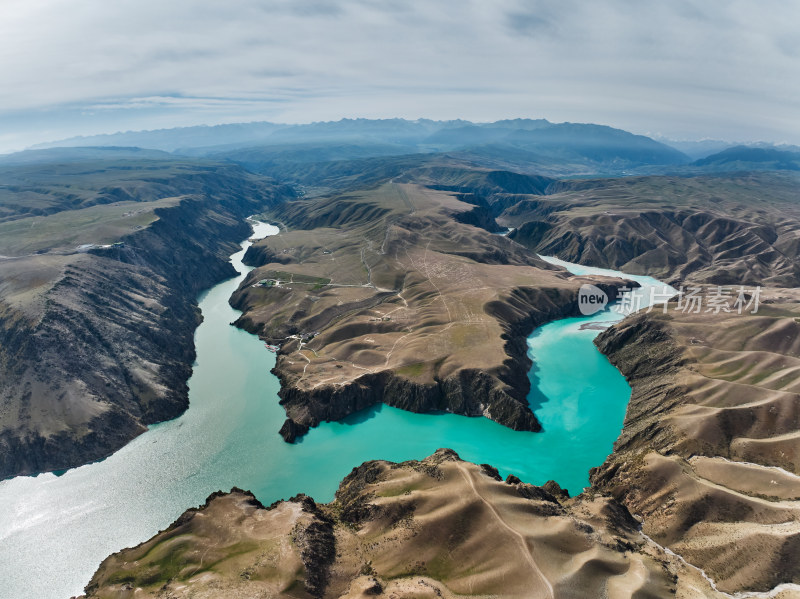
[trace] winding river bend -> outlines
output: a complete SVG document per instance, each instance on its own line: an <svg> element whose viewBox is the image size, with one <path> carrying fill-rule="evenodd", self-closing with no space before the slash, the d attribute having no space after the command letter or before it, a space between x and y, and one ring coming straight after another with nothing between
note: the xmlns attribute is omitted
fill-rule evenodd
<svg viewBox="0 0 800 599"><path fill-rule="evenodd" d="M604 461L620 431L631 390L624 379L591 342L600 330L585 325L620 319L618 314L608 311L586 317L561 319L538 328L527 341L534 364L530 402L545 431L537 434L513 431L486 419L449 415L418 415L383 406L341 422L321 424L296 445L285 444L277 432L285 416L276 396L280 384L270 372L276 358L258 338L228 324L238 316L227 301L249 270L240 262L249 241L231 259L240 276L217 285L199 298L204 320L196 332L197 361L190 382L190 409L177 419L154 426L111 457L64 473L15 478L0 483L0 599L63 599L80 593L102 559L112 552L141 542L173 522L186 508L201 504L211 492L236 486L252 490L264 504L304 492L321 501L331 501L339 481L355 466L369 459L419 460L441 447L451 447L467 460L495 465L504 476L513 473L526 482L541 484L552 478L575 494L588 484L588 469ZM577 274L622 275L614 271L584 267L550 259ZM660 283L652 278L624 275L641 283L644 297ZM258 223L254 238L276 233L278 228Z"/></svg>

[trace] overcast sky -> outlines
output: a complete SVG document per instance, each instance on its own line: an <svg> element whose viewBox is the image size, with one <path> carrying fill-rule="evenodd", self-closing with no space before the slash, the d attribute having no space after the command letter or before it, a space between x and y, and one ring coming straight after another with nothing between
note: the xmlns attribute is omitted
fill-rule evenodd
<svg viewBox="0 0 800 599"><path fill-rule="evenodd" d="M269 0L1 0L0 5L0 152L71 135L239 121L305 122L353 117L462 118L481 121L518 117L608 124L636 132L680 139L716 138L800 143L800 0Z"/></svg>

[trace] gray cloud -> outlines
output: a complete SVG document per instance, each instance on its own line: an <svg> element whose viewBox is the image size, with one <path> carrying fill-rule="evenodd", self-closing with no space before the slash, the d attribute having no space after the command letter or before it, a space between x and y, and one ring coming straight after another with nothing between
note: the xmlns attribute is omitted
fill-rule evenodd
<svg viewBox="0 0 800 599"><path fill-rule="evenodd" d="M41 140L46 136L223 121L261 119L298 122L356 116L494 119L521 116L605 123L634 130L683 137L750 138L800 142L800 123L796 117L800 86L796 25L800 20L800 3L775 0L708 2L700 0L604 0L593 2L574 0L414 0L400 1L356 0L114 0L4 0L0 34L0 148Z"/></svg>

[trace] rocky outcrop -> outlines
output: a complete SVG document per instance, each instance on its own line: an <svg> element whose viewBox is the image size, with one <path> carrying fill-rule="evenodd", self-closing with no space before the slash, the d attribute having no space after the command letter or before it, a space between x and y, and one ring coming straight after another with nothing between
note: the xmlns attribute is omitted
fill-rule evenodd
<svg viewBox="0 0 800 599"><path fill-rule="evenodd" d="M292 262L291 256L276 252L268 246L257 244L249 246L242 260L244 264L254 267L261 266L267 264L288 264Z"/></svg>
<svg viewBox="0 0 800 599"><path fill-rule="evenodd" d="M303 511L311 515L310 519L295 526L292 532L292 540L298 551L305 570L305 576L304 585L305 589L312 597L319 598L323 597L330 579L330 569L336 558L336 541L334 531L335 521L325 512L319 508L312 498L302 494L289 500L301 505Z"/></svg>
<svg viewBox="0 0 800 599"><path fill-rule="evenodd" d="M687 363L683 350L673 337L667 323L646 314L638 314L630 317L622 324L611 327L600 333L594 343L621 372L632 386L632 397L627 410L625 425L615 445L616 450L656 446L662 451L668 451L674 439L672 435L666 434L657 424L664 413L673 408L681 401L681 391L678 381L678 374Z"/></svg>

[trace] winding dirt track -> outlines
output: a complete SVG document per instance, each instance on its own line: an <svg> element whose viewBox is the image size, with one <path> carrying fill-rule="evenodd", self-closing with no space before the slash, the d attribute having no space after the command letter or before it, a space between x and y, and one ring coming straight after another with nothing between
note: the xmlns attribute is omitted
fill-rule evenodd
<svg viewBox="0 0 800 599"><path fill-rule="evenodd" d="M540 569L533 556L530 548L524 535L507 523L499 513L493 504L486 499L479 491L476 486L473 478L462 463L458 463L457 466L461 474L468 483L475 494L493 514L500 525L510 532L517 540L523 554L529 563L533 572L541 585L532 586L532 590L546 593L546 597L555 598L553 586Z"/></svg>

